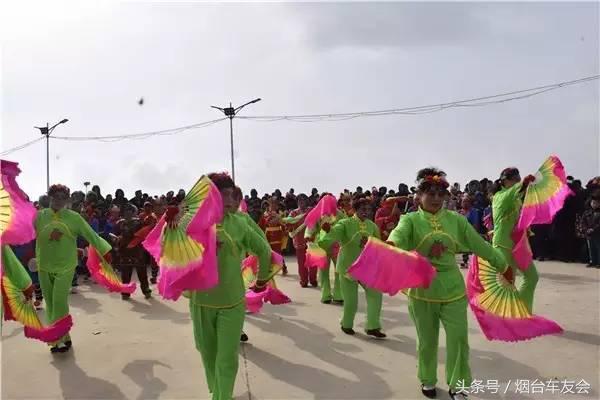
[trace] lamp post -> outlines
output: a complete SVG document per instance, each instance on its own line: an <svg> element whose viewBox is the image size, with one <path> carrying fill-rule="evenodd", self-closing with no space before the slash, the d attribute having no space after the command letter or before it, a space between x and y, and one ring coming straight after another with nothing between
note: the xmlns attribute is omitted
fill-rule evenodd
<svg viewBox="0 0 600 400"><path fill-rule="evenodd" d="M50 135L55 128L59 125L68 122L68 119L63 119L51 127L50 128L48 123L47 122L46 127L33 127L40 130L40 133L46 137L46 154L47 180L47 189L48 191L50 185L49 182L49 139Z"/></svg>
<svg viewBox="0 0 600 400"><path fill-rule="evenodd" d="M232 178L235 183L235 173L234 150L233 127L233 119L241 109L248 105L261 101L261 98L257 98L240 106L236 108L233 108L231 101L229 107L221 108L222 107L211 106L211 108L214 108L224 113L224 115L230 119L230 142L231 160L231 164Z"/></svg>
<svg viewBox="0 0 600 400"><path fill-rule="evenodd" d="M85 188L85 193L87 196L88 191L88 187L90 184L91 183L87 181L83 183Z"/></svg>

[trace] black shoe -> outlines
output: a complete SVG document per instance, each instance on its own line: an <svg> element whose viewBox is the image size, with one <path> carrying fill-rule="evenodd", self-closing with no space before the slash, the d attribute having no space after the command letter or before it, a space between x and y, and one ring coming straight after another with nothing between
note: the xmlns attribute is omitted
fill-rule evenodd
<svg viewBox="0 0 600 400"><path fill-rule="evenodd" d="M247 335L243 332L242 332L240 337L240 341L243 342L247 342L249 339Z"/></svg>
<svg viewBox="0 0 600 400"><path fill-rule="evenodd" d="M288 275L288 271L287 266L284 266L282 269L282 274L283 276L287 276Z"/></svg>
<svg viewBox="0 0 600 400"><path fill-rule="evenodd" d="M344 304L344 300L334 300L336 299L332 300L332 303L338 305L342 305Z"/></svg>
<svg viewBox="0 0 600 400"><path fill-rule="evenodd" d="M347 328L341 327L341 329L345 334L350 335L355 335L355 331L351 328Z"/></svg>
<svg viewBox="0 0 600 400"><path fill-rule="evenodd" d="M457 392L450 389L449 392L448 391L451 400L467 400L468 398L468 396L466 392L462 391L462 390Z"/></svg>
<svg viewBox="0 0 600 400"><path fill-rule="evenodd" d="M590 263L586 265L586 268L592 268L597 267L593 264Z"/></svg>
<svg viewBox="0 0 600 400"><path fill-rule="evenodd" d="M378 329L372 329L370 330L366 330L366 334L370 336L380 339L386 338L388 336L384 333L380 331L382 330Z"/></svg>
<svg viewBox="0 0 600 400"><path fill-rule="evenodd" d="M318 282L314 281L315 282L310 282L310 285L313 287L318 287Z"/></svg>
<svg viewBox="0 0 600 400"><path fill-rule="evenodd" d="M330 299L326 300L322 300L321 302L324 304L331 304L332 302L332 300Z"/></svg>
<svg viewBox="0 0 600 400"><path fill-rule="evenodd" d="M51 353L55 354L58 353L64 353L68 351L69 351L70 348L63 344L62 346L60 345L55 346L51 347Z"/></svg>
<svg viewBox="0 0 600 400"><path fill-rule="evenodd" d="M308 283L304 282L301 282L300 285L302 288L306 288L308 287Z"/></svg>
<svg viewBox="0 0 600 400"><path fill-rule="evenodd" d="M150 279L150 283L152 284L156 284L157 283L157 279L153 277L153 278Z"/></svg>
<svg viewBox="0 0 600 400"><path fill-rule="evenodd" d="M425 389L424 385L421 385L421 388L422 394L428 398L433 399L437 397L437 391L435 387L432 389Z"/></svg>
<svg viewBox="0 0 600 400"><path fill-rule="evenodd" d="M144 293L144 297L147 299L153 298L152 297L152 296L151 292L146 292L148 293Z"/></svg>
<svg viewBox="0 0 600 400"><path fill-rule="evenodd" d="M65 341L65 343L64 343L67 348L68 346L69 350L72 346L72 340L67 340L69 341Z"/></svg>
<svg viewBox="0 0 600 400"><path fill-rule="evenodd" d="M130 295L128 294L122 294L121 296L123 301L124 299L125 301L130 300Z"/></svg>

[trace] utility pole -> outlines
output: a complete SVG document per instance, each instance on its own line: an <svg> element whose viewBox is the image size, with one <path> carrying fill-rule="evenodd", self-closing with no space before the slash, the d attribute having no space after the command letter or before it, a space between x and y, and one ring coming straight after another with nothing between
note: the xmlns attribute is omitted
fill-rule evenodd
<svg viewBox="0 0 600 400"><path fill-rule="evenodd" d="M230 101L229 107L221 108L222 107L211 106L211 108L214 108L224 113L224 115L230 119L230 150L232 179L235 183L235 172L234 149L233 122L233 119L241 109L248 105L261 101L261 98L257 98L240 106L234 109Z"/></svg>
<svg viewBox="0 0 600 400"><path fill-rule="evenodd" d="M68 122L68 119L64 119L62 120L51 127L50 128L48 122L45 127L33 127L40 130L40 133L46 137L46 159L47 191L50 187L49 170L49 138L53 130L59 125Z"/></svg>

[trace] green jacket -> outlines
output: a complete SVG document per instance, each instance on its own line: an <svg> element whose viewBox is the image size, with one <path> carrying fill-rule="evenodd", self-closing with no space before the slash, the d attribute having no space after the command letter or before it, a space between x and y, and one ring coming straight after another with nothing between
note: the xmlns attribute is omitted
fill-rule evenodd
<svg viewBox="0 0 600 400"><path fill-rule="evenodd" d="M355 216L350 218L346 218L339 221L333 226L329 233L326 233L318 242L319 246L329 253L331 246L336 242L340 242L340 250L338 256L336 267L341 274L345 275L348 269L359 256L363 248L361 244L362 239L372 236L380 239L380 234L379 229L373 221L369 220L362 221Z"/></svg>
<svg viewBox="0 0 600 400"><path fill-rule="evenodd" d="M218 285L211 289L203 291L191 291L190 300L192 306L203 306L217 308L229 308L235 306L245 300L245 290L241 272L241 263L248 251L258 257L259 263L258 280L266 280L269 275L271 263L271 249L264 235L259 234L246 217L237 212L226 214L221 224L217 225L217 234L218 248L217 252L219 281Z"/></svg>
<svg viewBox="0 0 600 400"><path fill-rule="evenodd" d="M100 237L78 213L68 209L62 209L57 212L51 209L45 209L38 212L35 222L36 238L36 254L38 270L53 273L60 273L72 270L77 266L77 238L81 236L102 255L111 250L110 244Z"/></svg>
<svg viewBox="0 0 600 400"><path fill-rule="evenodd" d="M495 194L492 201L492 213L494 228L492 243L496 247L500 247L511 251L514 245L511 235L518 221L522 205L523 195L521 191L523 185L519 183L508 189L504 188Z"/></svg>
<svg viewBox="0 0 600 400"><path fill-rule="evenodd" d="M465 217L455 212L442 209L437 214L432 214L420 209L416 212L410 213L402 216L397 227L390 234L388 241L400 248L408 251L415 250L428 259L437 271L437 276L428 288L409 289L406 294L410 297L421 300L433 302L449 302L457 300L465 296L465 286L464 279L457 265L455 255L459 250L466 249L485 259L500 272L504 272L508 266L502 253L491 246L479 235ZM435 254L437 249L441 254Z"/></svg>
<svg viewBox="0 0 600 400"><path fill-rule="evenodd" d="M242 212L239 211L234 214L241 216L245 221L246 221L250 228L266 240L267 240L265 232L261 229L259 225L255 222L249 214Z"/></svg>

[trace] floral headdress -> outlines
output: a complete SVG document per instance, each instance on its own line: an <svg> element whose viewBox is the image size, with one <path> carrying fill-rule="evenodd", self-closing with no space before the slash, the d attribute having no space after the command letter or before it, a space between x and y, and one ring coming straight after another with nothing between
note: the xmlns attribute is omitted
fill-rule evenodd
<svg viewBox="0 0 600 400"><path fill-rule="evenodd" d="M449 184L446 179L444 175L439 175L428 175L418 180L418 185L419 189L424 189L425 187L436 186L440 186L445 189L449 187Z"/></svg>

